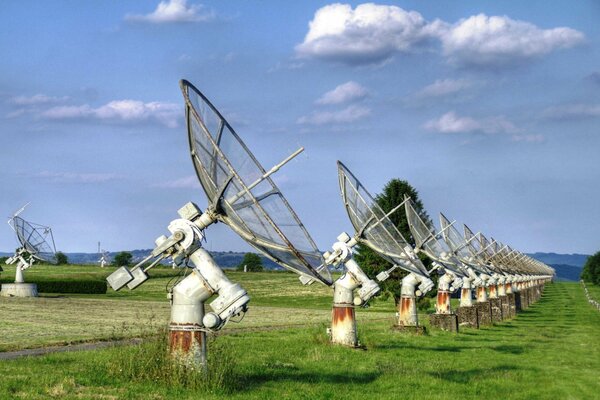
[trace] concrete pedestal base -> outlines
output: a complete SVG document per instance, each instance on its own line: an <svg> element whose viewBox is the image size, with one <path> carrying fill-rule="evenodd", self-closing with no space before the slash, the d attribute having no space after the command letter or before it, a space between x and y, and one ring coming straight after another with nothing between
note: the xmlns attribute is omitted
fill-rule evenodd
<svg viewBox="0 0 600 400"><path fill-rule="evenodd" d="M493 299L489 299L491 307L491 312L492 322L501 322L503 318L502 313L502 304L500 299L498 298L491 298Z"/></svg>
<svg viewBox="0 0 600 400"><path fill-rule="evenodd" d="M414 326L404 325L398 324L400 325L393 325L392 328L395 331L406 333L409 333L417 335L422 335L426 333L426 328L422 326Z"/></svg>
<svg viewBox="0 0 600 400"><path fill-rule="evenodd" d="M456 314L430 314L430 323L431 327L433 327L444 330L452 332L458 332L458 319Z"/></svg>
<svg viewBox="0 0 600 400"><path fill-rule="evenodd" d="M171 356L181 365L186 366L206 368L206 333L201 331L191 331L169 330L169 348Z"/></svg>
<svg viewBox="0 0 600 400"><path fill-rule="evenodd" d="M6 284L2 284L0 292L0 296L5 297L38 297L37 285L33 283L8 283Z"/></svg>
<svg viewBox="0 0 600 400"><path fill-rule="evenodd" d="M510 319L511 317L509 299L508 301L508 296L500 296L499 298L501 302L501 306L502 318L505 319Z"/></svg>
<svg viewBox="0 0 600 400"><path fill-rule="evenodd" d="M506 296L509 308L509 314L508 314L510 318L514 318L516 315L517 310L516 305L516 295L513 293L511 293Z"/></svg>
<svg viewBox="0 0 600 400"><path fill-rule="evenodd" d="M477 309L479 326L486 325L491 325L492 323L491 310L491 306L489 301L485 301L487 302L479 302L474 305Z"/></svg>
<svg viewBox="0 0 600 400"><path fill-rule="evenodd" d="M541 295L541 288L538 286L532 288L533 296L533 302L536 302L540 299Z"/></svg>
<svg viewBox="0 0 600 400"><path fill-rule="evenodd" d="M332 344L333 343L355 348L361 347L358 341L355 314L355 308L352 306L342 306L334 305L332 311L332 323L330 332Z"/></svg>
<svg viewBox="0 0 600 400"><path fill-rule="evenodd" d="M475 306L470 306L468 307L460 307L456 309L456 313L458 320L459 327L469 327L478 329L479 325L477 309Z"/></svg>
<svg viewBox="0 0 600 400"><path fill-rule="evenodd" d="M515 314L523 310L522 309L521 293L520 292L517 292L513 293L515 301Z"/></svg>
<svg viewBox="0 0 600 400"><path fill-rule="evenodd" d="M520 291L521 299L521 309L524 310L528 308L529 306L529 289L527 288L525 288Z"/></svg>

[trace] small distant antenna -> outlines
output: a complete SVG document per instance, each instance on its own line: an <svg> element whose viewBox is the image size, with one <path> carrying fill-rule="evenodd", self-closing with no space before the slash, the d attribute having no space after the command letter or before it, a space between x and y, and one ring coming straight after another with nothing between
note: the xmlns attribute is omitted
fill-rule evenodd
<svg viewBox="0 0 600 400"><path fill-rule="evenodd" d="M15 282L12 284L3 284L0 293L1 296L32 297L37 297L37 285L24 282L24 270L30 267L37 260L53 263L56 263L56 250L51 228L27 221L19 216L25 209L29 203L28 203L13 214L8 223L15 233L20 244L14 255L7 260L7 264L17 263L15 275Z"/></svg>

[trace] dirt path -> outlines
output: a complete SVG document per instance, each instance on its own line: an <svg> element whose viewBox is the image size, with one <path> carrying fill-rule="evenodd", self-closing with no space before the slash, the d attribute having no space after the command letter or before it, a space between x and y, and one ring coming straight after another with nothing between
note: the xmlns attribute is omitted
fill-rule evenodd
<svg viewBox="0 0 600 400"><path fill-rule="evenodd" d="M129 339L112 341L108 341L89 343L84 343L69 345L45 347L41 348L19 350L0 353L0 360L9 360L23 357L40 356L53 353L70 352L78 351L93 350L116 346L130 345L141 343L142 339L135 338L133 339Z"/></svg>

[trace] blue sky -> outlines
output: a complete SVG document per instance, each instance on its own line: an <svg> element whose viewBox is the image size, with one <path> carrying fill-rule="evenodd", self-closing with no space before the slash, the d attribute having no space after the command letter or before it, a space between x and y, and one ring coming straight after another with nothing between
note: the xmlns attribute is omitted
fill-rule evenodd
<svg viewBox="0 0 600 400"><path fill-rule="evenodd" d="M275 175L275 179L321 249L328 249L340 232L352 230L340 200L335 161L341 159L374 194L391 178L407 179L417 189L434 221L440 211L520 250L592 253L600 249L600 163L597 156L600 149L600 5L592 1L467 2L407 1L385 3L271 2L89 1L3 1L0 14L0 208L6 217L26 202L32 202L24 217L53 227L58 250L94 252L99 240L108 251L150 247L184 203L191 200L205 208L207 202L196 180L189 155L178 80L185 77L197 86L222 112L267 170L301 145L306 151ZM248 250L247 245L225 226L210 227L207 246L211 250ZM0 228L0 250L11 251L16 245L10 227Z"/></svg>

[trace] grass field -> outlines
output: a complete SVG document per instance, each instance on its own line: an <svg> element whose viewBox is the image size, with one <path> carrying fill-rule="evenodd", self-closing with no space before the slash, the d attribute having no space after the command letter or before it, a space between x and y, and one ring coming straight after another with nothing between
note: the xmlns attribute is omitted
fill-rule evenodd
<svg viewBox="0 0 600 400"><path fill-rule="evenodd" d="M165 288L179 274L178 270L159 268L151 271L153 278L132 292L127 289L116 292L109 288L107 295L77 295L43 294L38 298L21 299L11 298L0 298L0 332L0 351L4 351L97 340L117 339L154 333L158 326L164 326L168 321L170 310ZM322 285L314 284L308 287L301 285L296 274L284 272L246 273L226 271L230 278L241 283L251 296L250 310L242 323L226 325L226 330L308 324L323 324L329 320L332 297L331 289ZM115 269L84 266L69 266L61 267L40 265L27 270L26 281L35 283L36 277L71 280L78 279L104 278ZM393 301L377 301L367 310L361 309L357 312L359 320L392 318L395 311ZM3 277L14 275L9 265Z"/></svg>
<svg viewBox="0 0 600 400"><path fill-rule="evenodd" d="M591 297L597 301L599 301L600 303L600 286L594 285L588 283L586 286L587 287Z"/></svg>
<svg viewBox="0 0 600 400"><path fill-rule="evenodd" d="M232 331L217 338L215 343L234 361L229 366L233 378L212 391L196 391L179 386L165 385L150 379L123 377L115 367L115 361L129 355L143 354L143 348L133 346L5 361L1 363L0 398L33 399L138 399L257 398L310 399L314 398L465 399L495 398L518 399L594 399L600 392L600 313L587 304L580 284L560 283L549 285L540 301L513 320L479 330L465 329L458 335L435 330L422 337L390 331L393 303L385 302L358 314L360 338L368 350L355 350L328 345L325 332L329 315L330 296L316 286L300 299L293 296L306 289L296 284L293 274L266 274L236 276L260 305L251 309L247 318L239 326L269 326L269 320L281 318L285 322L310 320L305 325L282 330L250 331ZM115 294L101 298L67 297L20 300L16 299L0 299L3 332L15 325L4 321L19 306L22 312L38 312L40 320L36 328L27 327L1 342L4 348L19 347L16 343L28 336L49 336L30 341L32 345L50 343L60 325L80 323L80 330L72 336L88 340L85 335L94 330L95 309L104 310L107 319L101 323L110 323L112 310L155 309L168 316L168 303L158 297L158 278L156 288L135 295ZM251 281L270 281L275 286L291 290L284 296L269 297L268 292L253 291ZM71 315L73 319L55 320L41 316L53 305L52 315ZM123 321L134 316L136 312L123 310ZM302 308L314 298L315 304ZM138 320L150 317L139 315Z"/></svg>

